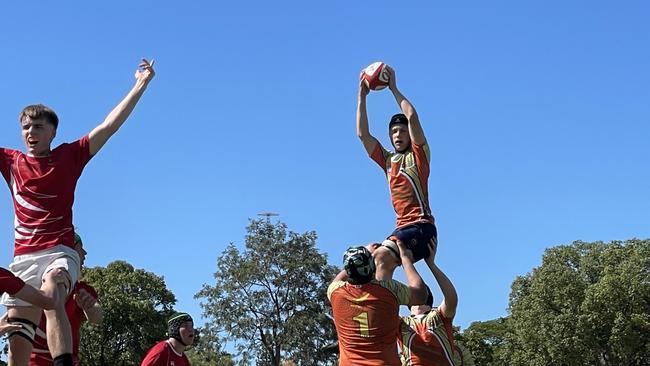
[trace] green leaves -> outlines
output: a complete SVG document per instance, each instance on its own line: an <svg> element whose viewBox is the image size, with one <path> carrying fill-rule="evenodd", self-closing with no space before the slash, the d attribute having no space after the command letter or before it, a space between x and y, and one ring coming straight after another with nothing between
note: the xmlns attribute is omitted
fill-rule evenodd
<svg viewBox="0 0 650 366"><path fill-rule="evenodd" d="M216 281L210 285L206 284L195 297L201 299L204 314L209 320L205 327L219 338L221 344L231 342L238 353L240 363L247 356L265 364L279 365L282 360L292 360L309 364L317 364L328 359L319 353L320 348L336 339L333 323L325 315L329 310L329 303L326 298L326 287L335 274L334 267L327 265L327 257L316 249L316 232L300 234L289 231L284 223L273 224L267 220L251 220L245 239L245 249L240 251L232 242L217 260L217 270L214 275Z"/></svg>
<svg viewBox="0 0 650 366"><path fill-rule="evenodd" d="M93 365L139 365L149 348L166 336L166 321L173 311L173 306L176 301L175 297L166 287L164 280L155 274L138 269L123 261L115 261L104 267L85 268L83 275L84 280L92 285L97 291L104 310L104 319L100 326L83 325L82 331L80 353L82 364Z"/></svg>
<svg viewBox="0 0 650 366"><path fill-rule="evenodd" d="M516 278L512 285L509 304L510 317L504 320L473 323L462 335L466 345L472 350L478 365L632 365L650 365L650 240L633 239L625 242L612 242L608 244L600 242L588 243L577 241L570 245L554 247L545 251L541 266L533 269L531 273Z"/></svg>

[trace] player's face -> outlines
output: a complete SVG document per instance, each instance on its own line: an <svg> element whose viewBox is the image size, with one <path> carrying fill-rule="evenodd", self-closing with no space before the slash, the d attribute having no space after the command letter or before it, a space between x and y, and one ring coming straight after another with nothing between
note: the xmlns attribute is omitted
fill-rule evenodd
<svg viewBox="0 0 650 366"><path fill-rule="evenodd" d="M410 310L412 315L421 315L426 313L432 309L430 306L426 305L413 305Z"/></svg>
<svg viewBox="0 0 650 366"><path fill-rule="evenodd" d="M403 124L397 124L392 126L390 130L391 140L397 152L402 153L406 151L410 146L410 137L407 125Z"/></svg>
<svg viewBox="0 0 650 366"><path fill-rule="evenodd" d="M179 329L180 336L182 341L188 346L193 344L194 340L195 332L192 321L187 321L183 323L182 323Z"/></svg>
<svg viewBox="0 0 650 366"><path fill-rule="evenodd" d="M21 122L22 137L27 149L27 153L36 157L49 155L51 143L56 133L56 130L53 125L44 119L33 119L26 117Z"/></svg>
<svg viewBox="0 0 650 366"><path fill-rule="evenodd" d="M85 258L87 253L83 247L83 244L81 243L76 243L74 248L77 252L79 254L80 260L80 266L83 266L85 261Z"/></svg>

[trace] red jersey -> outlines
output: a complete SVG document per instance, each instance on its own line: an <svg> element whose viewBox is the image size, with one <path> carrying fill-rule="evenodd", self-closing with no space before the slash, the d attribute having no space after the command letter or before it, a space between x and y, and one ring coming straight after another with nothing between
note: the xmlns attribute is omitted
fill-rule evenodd
<svg viewBox="0 0 650 366"><path fill-rule="evenodd" d="M163 340L151 348L143 360L140 366L191 366L188 357L183 353L179 354L174 349L169 342L169 340Z"/></svg>
<svg viewBox="0 0 650 366"><path fill-rule="evenodd" d="M0 294L5 293L5 292L11 295L13 295L20 291L26 284L19 278L14 275L9 271L3 268L0 268Z"/></svg>
<svg viewBox="0 0 650 366"><path fill-rule="evenodd" d="M82 323L86 321L86 315L71 295L65 305L66 313L70 322L73 342L73 356L74 366L79 365L79 354L80 330ZM30 360L29 366L52 366L53 362L49 350L46 337L46 319L43 314L34 339L34 344ZM77 294L81 288L83 289L96 299L98 296L96 291L93 287L82 281L78 281L75 286L73 294Z"/></svg>
<svg viewBox="0 0 650 366"><path fill-rule="evenodd" d="M397 216L397 228L420 222L429 222L434 224L434 220L429 206L428 193L429 161L429 149L427 144L419 145L412 143L412 150L404 154L391 152L385 149L378 143L370 157L383 169L387 177L393 206Z"/></svg>
<svg viewBox="0 0 650 366"><path fill-rule="evenodd" d="M402 336L398 339L402 353L402 357L403 365L414 366L458 366L462 365L462 358L460 353L455 344L451 320L445 317L436 310L432 310L428 314L420 316L411 316L403 317L401 328Z"/></svg>
<svg viewBox="0 0 650 366"><path fill-rule="evenodd" d="M380 281L373 281L363 285L353 285L343 281L335 281L328 287L328 297L331 301L334 320L338 336L340 353L339 365L344 366L356 365L365 366L400 365L397 349L396 339L400 330L399 305L409 303L411 291L409 287L394 280Z"/></svg>
<svg viewBox="0 0 650 366"><path fill-rule="evenodd" d="M74 232L72 214L75 188L83 169L91 158L89 147L89 140L87 136L72 143L64 143L53 150L48 157L33 157L16 150L0 148L0 171L8 184L13 198L15 214L15 243L14 256L40 251L61 244L74 247Z"/></svg>

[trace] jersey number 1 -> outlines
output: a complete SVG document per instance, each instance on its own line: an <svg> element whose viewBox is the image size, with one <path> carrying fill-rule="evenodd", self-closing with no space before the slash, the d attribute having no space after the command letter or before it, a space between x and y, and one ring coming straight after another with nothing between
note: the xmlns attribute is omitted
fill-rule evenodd
<svg viewBox="0 0 650 366"><path fill-rule="evenodd" d="M361 336L364 337L370 337L369 333L368 318L368 312L364 312L356 316L352 319L359 323L359 331Z"/></svg>

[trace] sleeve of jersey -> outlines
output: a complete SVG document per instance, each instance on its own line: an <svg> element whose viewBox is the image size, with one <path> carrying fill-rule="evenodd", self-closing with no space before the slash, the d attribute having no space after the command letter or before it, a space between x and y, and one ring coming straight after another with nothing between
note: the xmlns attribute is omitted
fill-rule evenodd
<svg viewBox="0 0 650 366"><path fill-rule="evenodd" d="M409 305L411 301L411 289L407 286L397 281L393 280L389 280L387 281L380 281L379 283L384 287L393 293L396 297L400 305Z"/></svg>
<svg viewBox="0 0 650 366"><path fill-rule="evenodd" d="M9 170L11 158L10 150L4 148L0 148L0 172L6 181L9 182L10 172Z"/></svg>
<svg viewBox="0 0 650 366"><path fill-rule="evenodd" d="M429 146L426 142L422 145L412 144L412 145L418 171L426 176L430 175L429 174L430 154Z"/></svg>
<svg viewBox="0 0 650 366"><path fill-rule="evenodd" d="M329 298L327 299L331 301L331 297L334 291L339 288L345 285L346 282L344 281L333 281L328 287L327 296Z"/></svg>
<svg viewBox="0 0 650 366"><path fill-rule="evenodd" d="M89 162L92 157L90 153L89 136L87 135L71 144L74 148L74 154L78 169L80 173L88 162Z"/></svg>
<svg viewBox="0 0 650 366"><path fill-rule="evenodd" d="M6 292L13 295L20 291L26 284L19 278L15 276L9 271L3 268L0 268L0 293Z"/></svg>
<svg viewBox="0 0 650 366"><path fill-rule="evenodd" d="M377 143L375 147L375 148L370 156L373 161L375 161L385 172L387 169L387 160L390 156L390 152L389 152L383 148L383 146L379 143Z"/></svg>

